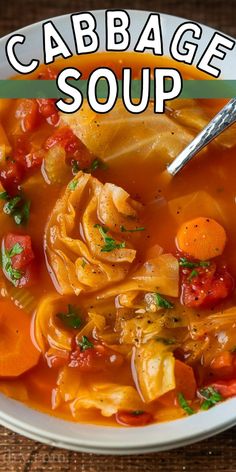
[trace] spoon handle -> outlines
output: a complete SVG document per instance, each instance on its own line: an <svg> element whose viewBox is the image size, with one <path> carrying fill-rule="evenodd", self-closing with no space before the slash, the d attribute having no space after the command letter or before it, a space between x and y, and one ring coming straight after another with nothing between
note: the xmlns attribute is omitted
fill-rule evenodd
<svg viewBox="0 0 236 472"><path fill-rule="evenodd" d="M233 98L220 111L209 123L193 140L167 167L167 171L173 176L177 174L192 158L198 152L216 137L235 122L236 122L236 98Z"/></svg>

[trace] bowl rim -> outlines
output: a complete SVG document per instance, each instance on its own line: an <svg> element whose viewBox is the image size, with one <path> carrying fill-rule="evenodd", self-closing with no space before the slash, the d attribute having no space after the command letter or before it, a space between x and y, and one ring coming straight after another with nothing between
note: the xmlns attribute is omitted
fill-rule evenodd
<svg viewBox="0 0 236 472"><path fill-rule="evenodd" d="M22 420L15 415L9 412L5 413L1 408L1 397L6 398L3 394L0 394L0 424L17 433L51 446L82 452L110 455L122 455L147 453L164 451L186 446L205 439L220 433L236 424L236 398L231 399L224 402L205 412L198 412L195 416L181 418L173 421L158 423L149 426L136 428L119 428L72 422L43 413L15 400L7 398L10 406L10 408L16 404L21 411ZM49 424L47 427L47 420L51 420L61 426L65 431L67 426L75 425L80 435L85 426L89 432L95 433L94 437L90 438L89 441L79 437L69 437L67 433L51 431ZM180 430L174 433L172 439L165 439L165 434L174 430L176 425L181 426ZM42 420L46 422L44 427L35 426L34 419L38 420ZM33 417L29 423L23 417L28 414ZM99 436L101 431L109 434L100 439ZM159 431L159 439L157 443L156 439L156 435ZM109 437L110 434L117 437L112 440ZM104 438L109 439L109 445L105 443ZM235 416L231 416L233 411L235 411ZM191 434L188 432L192 429Z"/></svg>
<svg viewBox="0 0 236 472"><path fill-rule="evenodd" d="M40 412L17 401L0 394L0 424L12 430L29 438L49 445L82 452L123 455L130 454L137 454L167 450L187 445L207 438L228 429L236 424L236 398L228 400L204 413L200 412L192 416L171 421L138 428L113 427L71 422ZM73 14L80 13L75 11L67 14L47 18L18 29L0 38L0 47L12 34L29 33L48 20L62 21L69 18ZM191 21L183 17L145 10L125 9L132 16L154 13L159 13L161 18L168 21L175 19L180 22ZM219 31L204 24L198 23L203 29L213 33ZM98 16L104 14L104 9L88 10ZM71 430L73 424L79 435L68 434L65 429ZM85 430L95 433L91 438L82 435ZM232 39L229 35L224 35Z"/></svg>

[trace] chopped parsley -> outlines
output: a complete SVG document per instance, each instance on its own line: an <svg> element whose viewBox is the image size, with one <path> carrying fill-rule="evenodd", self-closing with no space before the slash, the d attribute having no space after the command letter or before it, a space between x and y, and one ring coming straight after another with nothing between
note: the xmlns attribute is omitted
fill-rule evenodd
<svg viewBox="0 0 236 472"><path fill-rule="evenodd" d="M190 281L194 278L198 277L199 275L198 271L195 269L193 269L190 274L188 278L189 282Z"/></svg>
<svg viewBox="0 0 236 472"><path fill-rule="evenodd" d="M20 211L15 210L14 217L15 223L19 225L22 224L26 223L28 221L30 213L30 201L26 201L23 205Z"/></svg>
<svg viewBox="0 0 236 472"><path fill-rule="evenodd" d="M6 201L6 202L4 205L3 210L5 214L12 215L13 213L17 208L19 203L20 203L21 199L22 198L18 195L12 198L9 196L7 196Z"/></svg>
<svg viewBox="0 0 236 472"><path fill-rule="evenodd" d="M203 410L207 410L212 407L217 403L223 400L221 394L212 387L207 387L202 389L199 392L201 396L204 400L202 404L201 405L201 409Z"/></svg>
<svg viewBox="0 0 236 472"><path fill-rule="evenodd" d="M104 170L108 169L108 165L105 162L98 158L97 158L93 160L90 166L85 168L81 168L79 164L79 161L75 160L72 160L71 162L72 170L72 174L75 175L81 170L86 173L92 173L99 169Z"/></svg>
<svg viewBox="0 0 236 472"><path fill-rule="evenodd" d="M115 249L125 248L126 244L125 241L121 243L117 243L112 237L107 234L109 230L109 229L99 224L95 224L94 227L98 229L104 241L104 246L102 246L101 251L102 252L110 252L114 250Z"/></svg>
<svg viewBox="0 0 236 472"><path fill-rule="evenodd" d="M84 258L81 263L82 268L84 268L87 264L86 260Z"/></svg>
<svg viewBox="0 0 236 472"><path fill-rule="evenodd" d="M78 182L77 180L73 180L69 183L68 188L73 191L77 188Z"/></svg>
<svg viewBox="0 0 236 472"><path fill-rule="evenodd" d="M4 248L2 252L2 265L4 270L14 285L16 285L17 281L22 278L22 272L19 270L13 268L12 265L12 257L22 253L23 251L23 247L18 243L17 243L8 251Z"/></svg>
<svg viewBox="0 0 236 472"><path fill-rule="evenodd" d="M195 413L194 411L189 405L187 401L182 393L179 393L178 396L178 402L181 408L189 415L191 415Z"/></svg>
<svg viewBox="0 0 236 472"><path fill-rule="evenodd" d="M181 267L188 268L192 269L202 267L208 267L210 266L210 262L208 261L204 261L194 262L190 261L186 258L180 258L179 260L179 264Z"/></svg>
<svg viewBox="0 0 236 472"><path fill-rule="evenodd" d="M155 297L157 306L161 307L159 308L172 309L174 307L173 303L172 303L166 299L162 297L159 293L155 293Z"/></svg>
<svg viewBox="0 0 236 472"><path fill-rule="evenodd" d="M8 196L8 194L5 190L4 192L0 192L0 199L3 200L7 200Z"/></svg>
<svg viewBox="0 0 236 472"><path fill-rule="evenodd" d="M186 258L180 258L179 263L180 266L184 268L193 269L188 277L188 281L191 282L192 280L193 279L199 276L199 273L197 269L203 267L208 267L210 266L210 262L208 261L202 261L194 262L190 261Z"/></svg>
<svg viewBox="0 0 236 472"><path fill-rule="evenodd" d="M0 198L1 200L5 200L6 202L3 207L3 212L8 215L12 216L14 220L17 225L26 224L28 221L30 214L30 206L31 202L29 200L25 200L23 196L21 195L17 195L13 197L12 197L6 192L1 192L0 194Z"/></svg>
<svg viewBox="0 0 236 472"><path fill-rule="evenodd" d="M81 342L80 340L78 343L78 344L80 347L82 351L84 351L91 348L94 348L94 344L91 342L89 340L86 336L82 336Z"/></svg>
<svg viewBox="0 0 236 472"><path fill-rule="evenodd" d="M144 231L145 229L144 227L140 227L133 229L129 229L125 228L122 224L120 227L121 232L135 232Z"/></svg>
<svg viewBox="0 0 236 472"><path fill-rule="evenodd" d="M74 329L78 329L80 328L82 324L81 313L79 309L70 304L68 306L68 312L66 313L58 313L57 316L63 323L67 328Z"/></svg>
<svg viewBox="0 0 236 472"><path fill-rule="evenodd" d="M97 169L106 170L108 169L108 165L105 162L98 158L95 158L91 164L91 166L85 169L82 170L87 173L91 173L97 170Z"/></svg>

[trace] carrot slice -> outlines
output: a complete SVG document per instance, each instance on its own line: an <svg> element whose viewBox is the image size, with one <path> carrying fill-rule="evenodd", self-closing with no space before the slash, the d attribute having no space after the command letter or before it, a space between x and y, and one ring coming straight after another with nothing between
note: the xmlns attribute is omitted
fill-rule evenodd
<svg viewBox="0 0 236 472"><path fill-rule="evenodd" d="M177 234L176 241L178 249L183 252L188 254L196 259L203 260L207 260L213 258L222 254L226 243L226 233L223 227L213 219L201 217L199 217L184 223L179 229Z"/></svg>
<svg viewBox="0 0 236 472"><path fill-rule="evenodd" d="M224 379L227 378L231 378L235 375L236 369L235 361L235 357L231 352L227 351L226 351L219 354L214 358L213 359L210 365L210 368L212 372L216 377Z"/></svg>
<svg viewBox="0 0 236 472"><path fill-rule="evenodd" d="M40 352L36 348L30 338L30 329L31 321L29 316L24 311L20 309L11 301L7 299L0 299L0 329L1 333L0 342L0 377L17 377L37 364L40 356Z"/></svg>

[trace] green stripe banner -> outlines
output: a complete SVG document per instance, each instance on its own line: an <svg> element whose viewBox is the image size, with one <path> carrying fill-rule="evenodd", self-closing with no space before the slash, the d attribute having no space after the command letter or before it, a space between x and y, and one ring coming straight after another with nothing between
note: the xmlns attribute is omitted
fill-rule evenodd
<svg viewBox="0 0 236 472"><path fill-rule="evenodd" d="M67 98L69 97L58 90L56 81L48 80L0 80L0 98ZM236 80L183 80L183 88L179 98L232 98L236 97ZM84 98L87 98L88 81L84 80L74 81L76 80L71 80L70 85L80 90ZM100 80L97 84L97 97L106 99L108 90L107 83L105 80ZM139 80L132 80L131 95L132 98L140 98L142 86L142 82ZM155 87L154 81L150 81L150 98L153 99ZM118 83L118 97L122 99L122 82L121 79ZM166 80L165 90L168 91L171 87L171 82Z"/></svg>

